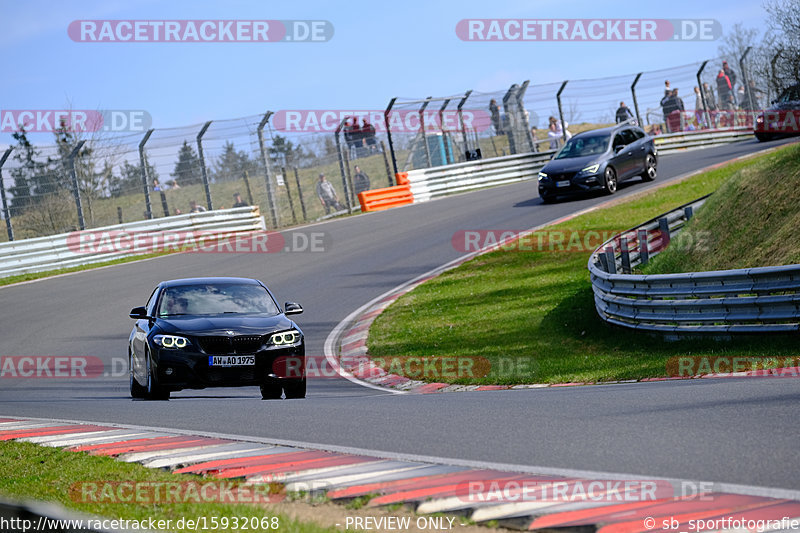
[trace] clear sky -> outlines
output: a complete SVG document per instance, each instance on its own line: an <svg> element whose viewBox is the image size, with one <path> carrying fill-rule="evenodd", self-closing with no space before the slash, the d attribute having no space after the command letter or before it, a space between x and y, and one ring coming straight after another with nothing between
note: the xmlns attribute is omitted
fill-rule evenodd
<svg viewBox="0 0 800 533"><path fill-rule="evenodd" d="M377 0L315 1L150 1L83 0L79 2L1 0L0 47L3 74L0 80L0 109L143 109L151 114L154 128L180 126L211 120L252 115L271 109L383 109L391 96L418 97L455 94L470 88L480 91L494 91L528 78L533 85L569 79L594 78L676 66L716 56L719 41L659 42L464 42L456 34L456 25L460 19L628 18L717 19L726 33L737 22L763 30L767 17L758 0L673 0L669 2L598 0L460 0L455 2L406 0L394 3ZM317 43L82 43L71 40L66 29L72 21L89 19L228 19L273 20L306 19L331 21L336 33L329 42ZM0 134L0 145L11 142L10 133Z"/></svg>

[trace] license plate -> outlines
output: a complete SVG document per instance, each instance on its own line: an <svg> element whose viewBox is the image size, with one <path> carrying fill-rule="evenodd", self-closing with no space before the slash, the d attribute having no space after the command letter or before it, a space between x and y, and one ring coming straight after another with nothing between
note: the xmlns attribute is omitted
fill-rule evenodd
<svg viewBox="0 0 800 533"><path fill-rule="evenodd" d="M252 355L227 355L225 356L209 356L209 366L223 367L240 366L253 366L255 363L255 357Z"/></svg>
<svg viewBox="0 0 800 533"><path fill-rule="evenodd" d="M570 181L568 180L564 181L557 181L556 184L557 187L567 187L570 185Z"/></svg>

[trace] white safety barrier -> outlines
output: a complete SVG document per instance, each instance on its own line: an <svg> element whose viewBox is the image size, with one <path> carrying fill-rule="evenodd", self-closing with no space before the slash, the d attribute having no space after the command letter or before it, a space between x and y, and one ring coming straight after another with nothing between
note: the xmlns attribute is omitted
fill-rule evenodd
<svg viewBox="0 0 800 533"><path fill-rule="evenodd" d="M520 154L408 171L407 176L415 202L423 202L445 195L536 178L540 169L551 159L555 151ZM754 138L752 129L733 129L726 130L688 132L660 135L653 140L660 155L679 151L706 148Z"/></svg>
<svg viewBox="0 0 800 533"><path fill-rule="evenodd" d="M43 237L0 243L0 277L67 268L87 264L112 260L137 254L129 250L109 251L102 250L86 252L74 249L75 233L67 233ZM186 214L90 229L85 231L98 233L107 232L151 233L164 232L200 232L204 235L238 234L266 230L264 217L260 215L258 207L249 206L237 208Z"/></svg>

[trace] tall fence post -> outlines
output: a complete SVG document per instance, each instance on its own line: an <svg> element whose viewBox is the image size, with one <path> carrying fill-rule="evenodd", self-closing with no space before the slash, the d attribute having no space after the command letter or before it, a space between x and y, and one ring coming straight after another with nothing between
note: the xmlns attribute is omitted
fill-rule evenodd
<svg viewBox="0 0 800 533"><path fill-rule="evenodd" d="M248 201L249 205L254 205L254 198L253 196L249 178L249 174L247 170L244 170L243 177L248 197Z"/></svg>
<svg viewBox="0 0 800 533"><path fill-rule="evenodd" d="M290 189L289 185L290 181L285 167L282 167L281 169L284 180L288 200L290 209L292 215L293 223L297 225L297 217L295 211Z"/></svg>
<svg viewBox="0 0 800 533"><path fill-rule="evenodd" d="M442 135L442 140L444 147L445 159L444 164L448 164L454 162L450 149L449 143L449 139L445 125L443 114L451 99L447 97L444 101L442 106L439 110L438 114L440 122L440 127Z"/></svg>
<svg viewBox="0 0 800 533"><path fill-rule="evenodd" d="M509 150L511 154L517 154L515 136L516 138L516 129L515 110L509 102L514 102L518 86L515 82L510 87L502 99L505 115L508 121L508 128L505 123L502 124L508 138L509 142Z"/></svg>
<svg viewBox="0 0 800 533"><path fill-rule="evenodd" d="M463 107L472 92L471 88L464 95L457 106L457 112L461 128L463 144L463 148L462 153L465 154L469 150L466 129L463 117Z"/></svg>
<svg viewBox="0 0 800 533"><path fill-rule="evenodd" d="M198 150L198 154L201 166L201 174L205 191L207 203L207 207L209 211L213 210L213 206L207 171L204 156L202 144L202 138L213 121L207 121L201 129L196 138Z"/></svg>
<svg viewBox="0 0 800 533"><path fill-rule="evenodd" d="M708 107L707 100L701 78L702 73L705 67L709 60L704 60L696 74L696 77L700 91L702 104L703 104L705 121L708 128L713 130L710 113Z"/></svg>
<svg viewBox="0 0 800 533"><path fill-rule="evenodd" d="M343 155L344 159L345 168L346 176L346 181L347 185L345 189L346 193L348 196L348 212L352 214L356 201L353 183L351 166L350 165L350 159L349 150L345 150Z"/></svg>
<svg viewBox="0 0 800 533"><path fill-rule="evenodd" d="M391 127L389 119L389 115L393 106L397 99L397 97L393 97L390 101L384 113L384 121L385 123L391 156L392 164L395 176L398 172L398 169L393 141L391 133ZM340 124L336 134L337 151L341 154L339 147L338 131L343 126ZM341 155L340 156L340 165L341 163Z"/></svg>
<svg viewBox="0 0 800 533"><path fill-rule="evenodd" d="M352 213L353 208L351 203L347 178L345 170L344 154L342 149L339 135L347 119L348 118L343 118L340 122L335 131L335 140L339 161L339 166L343 184L344 194L346 200L349 213ZM397 168L393 150L392 152L392 157L395 167L395 172ZM387 109L387 114L394 102L394 98ZM388 127L388 118L387 119L387 129ZM389 117L388 114L384 116ZM391 143L391 137L390 139L390 145Z"/></svg>
<svg viewBox="0 0 800 533"><path fill-rule="evenodd" d="M303 220L306 221L308 220L306 208L304 200L298 171L297 167L293 168L296 181L301 210L303 216Z"/></svg>
<svg viewBox="0 0 800 533"><path fill-rule="evenodd" d="M386 146L383 140L382 142L381 140L380 145L383 158L388 181L388 186L390 187L395 185L393 176L387 155Z"/></svg>
<svg viewBox="0 0 800 533"><path fill-rule="evenodd" d="M746 58L752 47L748 46L739 60L739 65L742 73L744 84L745 90L745 94L747 95L749 106L749 110L752 112L756 111L755 107L753 100L753 92L749 84L749 78L745 69L744 62Z"/></svg>
<svg viewBox="0 0 800 533"><path fill-rule="evenodd" d="M531 152L537 152L537 147L531 129L527 111L524 105L524 96L531 80L525 80L519 89L516 96L517 106L517 111L519 114L525 130L525 136L528 142Z"/></svg>
<svg viewBox="0 0 800 533"><path fill-rule="evenodd" d="M152 206L150 197L149 178L147 168L145 152L145 145L154 131L154 129L149 129L140 142L138 148L139 153L140 169L146 209L145 213L146 219L150 220L153 219Z"/></svg>
<svg viewBox="0 0 800 533"><path fill-rule="evenodd" d="M418 112L420 117L420 132L424 148L425 156L426 156L427 168L433 167L432 162L431 155L427 140L425 129L424 111L430 102L432 98L429 96L423 103L420 108Z"/></svg>
<svg viewBox="0 0 800 533"><path fill-rule="evenodd" d="M637 122L639 127L644 128L644 124L641 119L636 92L635 88L643 73L641 72L636 75L636 76L631 86L631 90L633 101Z"/></svg>
<svg viewBox="0 0 800 533"><path fill-rule="evenodd" d="M14 237L13 228L11 220L10 212L7 201L5 188L2 176L2 168L14 148L13 147L9 147L0 158L0 193L2 200L3 216L5 220L8 238L9 241L13 241Z"/></svg>
<svg viewBox="0 0 800 533"><path fill-rule="evenodd" d="M268 155L265 149L263 134L263 130L269 119L273 113L268 110L264 115L257 129L257 134L260 152L265 169L265 181L268 206L273 227L276 229L279 227L279 215L276 203L275 193L273 186Z"/></svg>
<svg viewBox="0 0 800 533"><path fill-rule="evenodd" d="M569 80L565 80L562 84L556 95L559 113L559 116L562 128L562 138L565 143L566 141L566 133L567 129L565 123L562 106L561 95L567 84Z"/></svg>
<svg viewBox="0 0 800 533"><path fill-rule="evenodd" d="M77 173L75 167L75 158L86 142L85 140L80 140L70 154L68 160L68 166L72 181L73 189L77 211L80 230L85 230L85 223Z"/></svg>

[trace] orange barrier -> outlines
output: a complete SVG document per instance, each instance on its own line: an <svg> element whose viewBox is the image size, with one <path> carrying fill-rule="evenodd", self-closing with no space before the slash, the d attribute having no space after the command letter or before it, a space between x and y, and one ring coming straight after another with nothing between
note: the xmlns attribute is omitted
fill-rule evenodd
<svg viewBox="0 0 800 533"><path fill-rule="evenodd" d="M396 180L396 184L399 185L407 185L411 184L408 178L408 172L400 172L402 173L397 173L395 174Z"/></svg>
<svg viewBox="0 0 800 533"><path fill-rule="evenodd" d="M359 193L358 197L361 207L362 212L378 211L388 209L402 205L410 204L414 201L410 186L406 184L385 188L370 190Z"/></svg>

